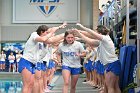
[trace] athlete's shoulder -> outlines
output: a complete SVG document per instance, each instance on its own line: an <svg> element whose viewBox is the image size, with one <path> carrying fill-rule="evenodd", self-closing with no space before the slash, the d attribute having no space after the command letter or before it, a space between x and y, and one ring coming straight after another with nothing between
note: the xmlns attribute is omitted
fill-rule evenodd
<svg viewBox="0 0 140 93"><path fill-rule="evenodd" d="M59 45L59 47L62 47L63 46L63 42L62 41Z"/></svg>
<svg viewBox="0 0 140 93"><path fill-rule="evenodd" d="M74 41L75 44L80 44L82 43L78 41Z"/></svg>

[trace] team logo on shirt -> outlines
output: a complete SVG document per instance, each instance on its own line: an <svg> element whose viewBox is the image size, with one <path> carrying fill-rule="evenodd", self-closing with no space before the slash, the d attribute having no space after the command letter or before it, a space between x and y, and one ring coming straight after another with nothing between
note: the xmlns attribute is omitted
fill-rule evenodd
<svg viewBox="0 0 140 93"><path fill-rule="evenodd" d="M39 49L42 49L42 44L39 43Z"/></svg>
<svg viewBox="0 0 140 93"><path fill-rule="evenodd" d="M37 7L41 12L43 14L46 16L48 16L54 12L57 6L61 4L59 1L60 0L30 0L30 4L33 5L37 6Z"/></svg>
<svg viewBox="0 0 140 93"><path fill-rule="evenodd" d="M64 55L67 56L75 56L77 54L74 52L64 52Z"/></svg>

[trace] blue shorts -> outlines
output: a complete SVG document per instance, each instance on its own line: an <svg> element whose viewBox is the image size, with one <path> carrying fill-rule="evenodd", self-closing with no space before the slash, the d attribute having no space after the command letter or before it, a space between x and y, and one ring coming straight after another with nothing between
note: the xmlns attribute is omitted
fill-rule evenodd
<svg viewBox="0 0 140 93"><path fill-rule="evenodd" d="M64 66L63 64L62 69L63 70L69 70L72 76L73 75L77 75L81 73L81 68L72 68L68 66Z"/></svg>
<svg viewBox="0 0 140 93"><path fill-rule="evenodd" d="M95 70L95 62L92 62L92 69L91 67L92 71Z"/></svg>
<svg viewBox="0 0 140 93"><path fill-rule="evenodd" d="M45 71L46 71L47 67L46 64L47 63L43 61L42 66L42 70Z"/></svg>
<svg viewBox="0 0 140 93"><path fill-rule="evenodd" d="M0 61L0 64L5 64L5 61Z"/></svg>
<svg viewBox="0 0 140 93"><path fill-rule="evenodd" d="M47 67L49 69L51 69L55 67L55 62L53 60L49 60L49 63Z"/></svg>
<svg viewBox="0 0 140 93"><path fill-rule="evenodd" d="M43 63L37 62L35 66L35 70L39 70L38 71L42 70L42 67Z"/></svg>
<svg viewBox="0 0 140 93"><path fill-rule="evenodd" d="M96 70L98 74L103 75L104 73L104 65L99 61L101 60L99 60L95 62L95 70Z"/></svg>
<svg viewBox="0 0 140 93"><path fill-rule="evenodd" d="M16 63L12 62L14 63L9 63L9 65L14 65Z"/></svg>
<svg viewBox="0 0 140 93"><path fill-rule="evenodd" d="M107 63L109 64L105 65L105 69L106 73L110 71L112 72L117 76L119 76L121 72L121 64L119 60L116 61L112 63Z"/></svg>
<svg viewBox="0 0 140 93"><path fill-rule="evenodd" d="M24 68L28 69L32 74L35 74L35 65L29 61L23 58L21 58L19 62L18 71L20 74Z"/></svg>
<svg viewBox="0 0 140 93"><path fill-rule="evenodd" d="M35 66L35 70L41 71L39 70L46 71L46 64L38 62Z"/></svg>
<svg viewBox="0 0 140 93"><path fill-rule="evenodd" d="M94 64L94 68L97 72L98 68L98 61L95 61Z"/></svg>
<svg viewBox="0 0 140 93"><path fill-rule="evenodd" d="M92 70L92 62L94 61L88 60L88 63L84 64L85 69L89 72L93 71Z"/></svg>

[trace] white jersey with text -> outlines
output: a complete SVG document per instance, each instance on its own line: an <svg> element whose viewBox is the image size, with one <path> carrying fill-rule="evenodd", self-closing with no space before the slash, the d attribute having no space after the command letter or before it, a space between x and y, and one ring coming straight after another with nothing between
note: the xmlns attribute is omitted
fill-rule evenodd
<svg viewBox="0 0 140 93"><path fill-rule="evenodd" d="M44 49L44 44L41 42L36 42L35 39L40 36L36 33L38 32L33 32L28 40L25 45L25 48L23 54L23 58L24 58L34 64L41 60L41 57L42 59L44 55L45 56L44 54L46 53L42 52Z"/></svg>
<svg viewBox="0 0 140 93"><path fill-rule="evenodd" d="M79 54L83 52L84 51L84 47L83 46L80 42L76 41L75 40L73 44L69 44L63 45L63 43L60 43L58 49L58 53L61 53L62 55L62 64L66 66L72 67L73 68L77 68L81 67L81 63L80 65L81 60L79 56L76 55Z"/></svg>

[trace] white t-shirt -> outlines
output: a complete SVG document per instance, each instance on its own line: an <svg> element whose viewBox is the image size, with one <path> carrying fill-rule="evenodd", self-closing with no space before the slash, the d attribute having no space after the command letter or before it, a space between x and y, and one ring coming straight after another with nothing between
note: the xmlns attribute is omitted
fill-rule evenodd
<svg viewBox="0 0 140 93"><path fill-rule="evenodd" d="M15 57L14 55L10 55L9 54L8 59L10 63L14 63Z"/></svg>
<svg viewBox="0 0 140 93"><path fill-rule="evenodd" d="M42 62L40 63L44 62L41 60L46 56L47 50L46 49L46 45L44 43L40 42L38 42L38 46L37 57L37 62Z"/></svg>
<svg viewBox="0 0 140 93"><path fill-rule="evenodd" d="M16 62L20 62L19 61L22 56L22 54L16 54Z"/></svg>
<svg viewBox="0 0 140 93"><path fill-rule="evenodd" d="M58 53L61 53L62 55L62 64L66 66L72 67L73 68L77 68L81 67L81 63L80 65L81 60L79 56L75 55L78 53L80 53L84 51L84 47L83 46L80 42L76 41L75 40L73 44L62 45L64 44L62 43L60 43L58 47Z"/></svg>
<svg viewBox="0 0 140 93"><path fill-rule="evenodd" d="M100 40L100 44L98 48L99 49L98 53L99 51L99 58L101 62L105 65L105 64L114 62L114 61L118 60L118 58L116 54L115 53L115 49L114 44L111 39L109 35L105 35L107 36L103 36L103 38L101 42Z"/></svg>
<svg viewBox="0 0 140 93"><path fill-rule="evenodd" d="M44 45L42 42L36 42L35 39L40 36L36 33L38 32L33 32L28 40L25 45L25 48L23 54L23 58L24 58L34 64L40 61L43 56L44 56L44 52L41 51L43 51L45 46Z"/></svg>
<svg viewBox="0 0 140 93"><path fill-rule="evenodd" d="M92 50L91 53L92 56L91 56L90 60L93 61L94 61L95 56L97 55L97 51L96 50Z"/></svg>
<svg viewBox="0 0 140 93"><path fill-rule="evenodd" d="M48 45L46 49L46 54L44 58L43 57L43 61L49 62L50 58L51 60L52 51L52 47L48 47Z"/></svg>
<svg viewBox="0 0 140 93"><path fill-rule="evenodd" d="M88 59L87 59L90 54L90 52L87 48L85 51L86 53L86 57L84 57L84 62L87 63L88 63Z"/></svg>
<svg viewBox="0 0 140 93"><path fill-rule="evenodd" d="M48 66L50 61L49 61L52 57L52 47L48 47L50 46L48 44L45 50L46 51L46 55L45 56L42 60L46 62L46 66Z"/></svg>
<svg viewBox="0 0 140 93"><path fill-rule="evenodd" d="M99 48L97 46L96 51L97 51L96 54L96 58L95 62L97 62L99 59Z"/></svg>
<svg viewBox="0 0 140 93"><path fill-rule="evenodd" d="M0 54L0 61L5 61L6 55L7 54Z"/></svg>

